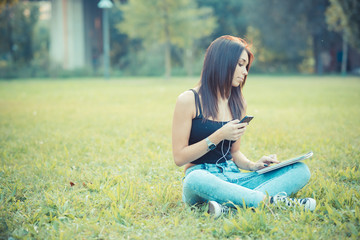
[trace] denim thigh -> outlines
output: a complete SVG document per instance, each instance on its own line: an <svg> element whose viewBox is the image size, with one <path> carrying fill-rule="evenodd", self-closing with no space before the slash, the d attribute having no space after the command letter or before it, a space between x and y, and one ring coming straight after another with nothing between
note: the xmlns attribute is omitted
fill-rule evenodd
<svg viewBox="0 0 360 240"><path fill-rule="evenodd" d="M191 167L186 172L186 176L183 183L183 201L191 205L212 200L222 203L232 202L237 205L241 205L245 202L246 206L257 206L263 199L265 195L262 192L249 189L238 184L241 178L244 182L248 178L255 173L241 173L237 166L231 161L218 164L202 164Z"/></svg>
<svg viewBox="0 0 360 240"><path fill-rule="evenodd" d="M248 206L256 206L263 198L265 193L272 196L280 192L285 192L289 195L298 191L307 184L310 178L310 172L307 166L303 163L298 163L291 165L263 174L259 174L255 172L241 172L232 160L217 164L200 164L189 168L186 172L183 188L183 200L189 204L193 204L210 200L227 201L237 202L246 200ZM186 178L192 171L201 170L198 174L192 174L191 180ZM198 193L199 190L203 191L204 189L210 192L208 194ZM207 187L211 185L211 189ZM239 194L241 197L239 200ZM240 187L235 187L235 185Z"/></svg>
<svg viewBox="0 0 360 240"><path fill-rule="evenodd" d="M300 162L263 174L259 174L255 172L241 173L238 174L226 173L228 177L228 181L250 189L260 191L268 194L271 196L275 195L280 192L285 192L289 195L297 192L307 184L309 180L311 175L309 169L306 164Z"/></svg>

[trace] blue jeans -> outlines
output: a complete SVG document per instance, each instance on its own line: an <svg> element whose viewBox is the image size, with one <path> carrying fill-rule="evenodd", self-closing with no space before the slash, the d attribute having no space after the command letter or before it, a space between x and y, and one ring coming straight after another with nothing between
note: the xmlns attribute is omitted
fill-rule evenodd
<svg viewBox="0 0 360 240"><path fill-rule="evenodd" d="M215 201L219 203L231 203L242 206L244 202L247 207L257 207L263 200L265 195L273 196L280 192L285 192L289 195L298 191L306 185L310 178L310 172L308 168L304 163L300 162L263 174L259 174L255 172L241 172L232 160L227 161L219 164L201 164L193 166L186 170L185 177L183 183L183 201L188 204L192 205L209 201Z"/></svg>

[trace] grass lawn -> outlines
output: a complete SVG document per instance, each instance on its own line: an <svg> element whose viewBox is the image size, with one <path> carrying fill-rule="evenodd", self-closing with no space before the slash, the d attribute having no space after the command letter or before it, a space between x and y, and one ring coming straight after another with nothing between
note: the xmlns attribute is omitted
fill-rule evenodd
<svg viewBox="0 0 360 240"><path fill-rule="evenodd" d="M154 78L106 80L99 79L38 80L0 81L0 239L20 238L53 239L248 239L256 238L271 239L329 239L360 238L360 82L360 78L285 76L278 77L250 76L245 87L245 95L248 105L248 114L255 116L242 139L242 152L255 161L265 154L277 153L279 160L313 150L314 158L305 161L313 174L309 184L294 196L315 198L318 204L314 213L304 212L297 209L285 210L260 208L254 213L249 209L240 209L238 213L225 216L215 220L202 209L192 210L181 202L183 168L179 168L173 163L171 149L171 127L173 110L178 94L196 85L197 79L174 79L168 82Z"/></svg>

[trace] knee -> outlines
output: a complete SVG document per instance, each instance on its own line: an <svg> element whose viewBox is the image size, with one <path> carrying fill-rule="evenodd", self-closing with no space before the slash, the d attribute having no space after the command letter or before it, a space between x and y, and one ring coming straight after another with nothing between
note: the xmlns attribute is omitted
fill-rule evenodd
<svg viewBox="0 0 360 240"><path fill-rule="evenodd" d="M305 163L301 162L300 162L293 164L293 169L295 170L297 174L296 175L306 183L310 180L311 175L310 171L308 167Z"/></svg>
<svg viewBox="0 0 360 240"><path fill-rule="evenodd" d="M195 187L193 186L199 185L204 178L204 174L205 175L209 172L202 170L195 170L191 172L185 177L183 184L185 188L189 188L191 189Z"/></svg>
<svg viewBox="0 0 360 240"><path fill-rule="evenodd" d="M207 200L205 199L199 195L199 189L203 188L202 183L203 179L207 172L203 170L195 170L186 175L186 176L183 182L183 189L182 200L190 206L195 204L204 202Z"/></svg>

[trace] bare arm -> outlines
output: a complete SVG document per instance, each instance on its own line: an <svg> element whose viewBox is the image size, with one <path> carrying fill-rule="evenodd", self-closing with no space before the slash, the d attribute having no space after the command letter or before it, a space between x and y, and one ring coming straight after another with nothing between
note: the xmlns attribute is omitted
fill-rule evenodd
<svg viewBox="0 0 360 240"><path fill-rule="evenodd" d="M195 116L196 111L195 107L195 103L194 94L189 91L183 93L178 97L175 108L174 112L172 130L172 148L174 160L176 165L181 166L185 165L185 164L195 160L207 153L208 149L205 139L189 146L188 143L192 124L192 120ZM222 135L218 132L216 132L209 137L210 141L217 145L222 139Z"/></svg>
<svg viewBox="0 0 360 240"><path fill-rule="evenodd" d="M251 161L241 152L240 151L240 142L241 140L239 139L232 145L231 152L233 159L234 163L236 164L238 168L251 171L254 169L254 165L255 163Z"/></svg>
<svg viewBox="0 0 360 240"><path fill-rule="evenodd" d="M261 157L257 162L250 161L244 154L240 152L240 138L239 140L235 142L232 146L232 147L231 151L234 163L240 168L246 170L254 171L267 167L269 164L274 163L279 163L277 159L275 154Z"/></svg>
<svg viewBox="0 0 360 240"><path fill-rule="evenodd" d="M174 111L172 131L172 148L175 165L182 166L199 158L208 152L208 148L205 139L191 145L188 144L189 140L192 123L192 120L195 116L196 112L194 94L189 91L183 93L178 97ZM238 140L245 130L241 128L247 124L238 124L239 120L233 120L226 124L221 128L209 136L208 137L210 141L216 145L224 139L233 140Z"/></svg>

